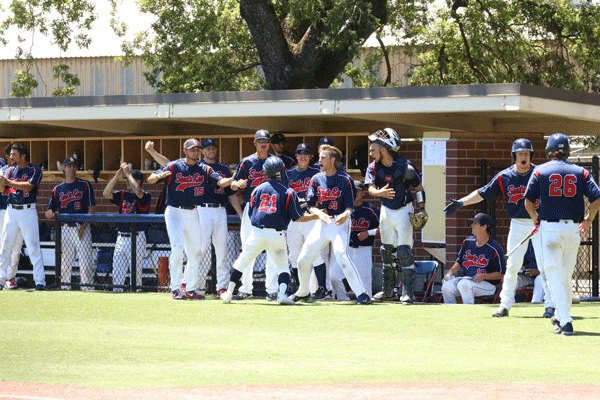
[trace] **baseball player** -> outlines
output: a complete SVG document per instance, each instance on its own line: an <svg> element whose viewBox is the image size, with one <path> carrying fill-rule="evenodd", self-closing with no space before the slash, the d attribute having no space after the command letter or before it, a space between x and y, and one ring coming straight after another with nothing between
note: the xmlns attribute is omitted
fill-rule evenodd
<svg viewBox="0 0 600 400"><path fill-rule="evenodd" d="M245 269L253 264L254 260L262 251L267 250L274 262L278 273L279 286L277 300L280 305L292 305L296 303L285 294L289 283L289 262L285 237L283 233L291 220L299 222L309 221L320 218L316 215L303 215L296 192L280 182L285 170L283 162L279 157L271 156L264 162L263 169L268 180L264 181L252 192L249 204L247 206L251 222L251 228L244 247L239 257L234 264L229 285L226 292L222 297L224 303L230 303L233 297L233 292Z"/></svg>
<svg viewBox="0 0 600 400"><path fill-rule="evenodd" d="M493 220L489 215L480 212L472 220L472 235L464 240L456 261L444 277L444 282L441 288L445 304L456 304L456 297L461 297L463 304L474 304L474 298L480 296L493 295L505 272L506 268L504 253L500 245L490 237ZM464 271L462 277L453 277L460 270Z"/></svg>
<svg viewBox="0 0 600 400"><path fill-rule="evenodd" d="M122 163L119 169L103 190L103 196L119 207L119 214L149 214L151 196L149 192L142 189L144 178L140 170L130 170L127 163ZM132 234L129 223L119 223L118 234L113 257L113 290L122 292L126 274L129 270L133 271L133 260L131 260L132 248ZM139 229L136 234L136 280L137 292L141 291L142 279L143 259L146 253L146 237L143 229ZM125 176L126 181L126 190L114 190L116 183Z"/></svg>
<svg viewBox="0 0 600 400"><path fill-rule="evenodd" d="M4 285L7 275L7 270L11 262L10 254L15 245L20 231L26 244L33 267L33 276L36 286L36 290L46 290L44 264L40 246L38 216L36 208L36 201L38 188L42 178L42 172L40 167L29 162L29 151L27 147L20 143L11 144L10 159L14 164L7 169L5 175L0 177L0 187L9 186L8 204L0 238L0 286Z"/></svg>
<svg viewBox="0 0 600 400"><path fill-rule="evenodd" d="M311 266L318 256L320 251L328 244L332 243L332 250L336 260L340 265L352 290L358 294L356 304L369 305L371 301L360 278L358 268L348 256L347 249L349 241L354 198L354 183L351 177L338 171L342 155L340 150L331 146L324 146L319 156L321 171L311 178L307 195L307 201L310 212L319 216L319 220L315 224L303 246L298 261L299 288L297 292L290 297L295 301L310 299L309 284Z"/></svg>
<svg viewBox="0 0 600 400"><path fill-rule="evenodd" d="M61 229L61 270L60 281L62 289L71 289L71 278L72 265L77 255L80 274L80 287L84 290L89 290L93 288L94 278L91 228L89 223L76 223L64 223ZM63 161L62 168L65 174L65 180L54 187L44 216L49 219L54 219L57 213L82 214L95 214L95 200L94 193L91 183L76 177L76 173L79 165L76 159L72 157L68 157Z"/></svg>
<svg viewBox="0 0 600 400"><path fill-rule="evenodd" d="M351 231L348 254L358 268L360 277L370 298L372 295L372 249L375 237L379 232L379 210L371 204L363 200L366 189L363 182L355 181L356 194L356 198L354 202L354 209L351 216ZM343 282L344 275L337 261L332 268L331 276L331 280L334 296L339 300L348 300L345 284Z"/></svg>
<svg viewBox="0 0 600 400"><path fill-rule="evenodd" d="M531 176L525 194L525 207L535 225L540 224L541 253L536 251L537 260L541 262L556 309L552 321L557 327L557 332L566 335L573 335L572 318L569 314L572 300L572 275L576 264L581 235L588 230L600 207L600 190L590 173L585 169L573 164L567 160L570 153L569 139L563 134L555 133L549 137L545 151L549 161L537 167ZM585 203L584 196L588 198L590 205L587 215L585 213ZM539 199L539 206L536 210L535 204Z"/></svg>
<svg viewBox="0 0 600 400"><path fill-rule="evenodd" d="M286 140L285 136L281 133L276 133L271 136L271 147L273 151L274 155L278 156L284 163L286 169L289 169L296 165L296 161L291 157L291 153L285 151L285 144Z"/></svg>
<svg viewBox="0 0 600 400"><path fill-rule="evenodd" d="M4 284L4 288L11 290L17 289L16 277L23 241L22 233L19 231L13 248L10 255L10 262L7 271L7 277ZM10 188L7 185L0 194L0 229L2 225L6 214L8 196ZM6 176L6 171L10 165L7 166L4 159L0 158L0 167L2 176ZM5 147L5 152L6 158L11 164L10 151L11 143ZM0 284L0 290L2 290L2 286Z"/></svg>
<svg viewBox="0 0 600 400"><path fill-rule="evenodd" d="M517 289L521 289L528 286L534 286L531 301L533 303L538 303L542 302L545 294L542 284L542 280L540 272L537 266L537 262L533 248L532 241L530 241L523 261L523 266L521 270L518 274L517 285Z"/></svg>
<svg viewBox="0 0 600 400"><path fill-rule="evenodd" d="M368 138L371 142L368 152L374 161L368 166L365 181L370 195L381 198L380 228L382 245L380 250L383 262L383 291L375 295L374 299L378 301L393 300L398 271L402 273L402 295L399 300L404 304L413 304L414 298L415 266L411 250L413 243L413 228L410 223L409 214L413 212L413 199L411 188L415 190L420 212L427 218L425 207L426 198L420 175L410 161L398 155L401 144L398 134L392 128L386 128L371 134Z"/></svg>
<svg viewBox="0 0 600 400"><path fill-rule="evenodd" d="M533 151L531 143L528 139L518 139L513 143L511 152L514 165L500 172L485 186L458 200L452 200L443 210L448 217L461 207L478 203L484 200L493 201L501 195L505 198L507 214L511 220L509 233L507 241L507 249L511 250L534 228L533 223L525 209L523 196L530 177L535 167L531 162ZM515 301L515 295L518 273L521 268L527 245L522 245L508 259L506 272L500 297L501 301L500 307L491 314L495 317L504 317L509 315L509 311ZM543 316L549 318L554 314L554 305L548 294L545 301L545 311ZM539 239L539 235L534 235L531 240L537 255L541 252ZM542 282L545 282L541 263L537 263L542 274Z"/></svg>
<svg viewBox="0 0 600 400"><path fill-rule="evenodd" d="M228 187L223 188L209 182L207 186L201 203L198 208L200 223L204 234L203 250L204 258L210 266L211 251L207 251L212 241L215 251L216 263L216 289L219 296L225 292L230 268L227 264L227 244L228 232L226 207L229 202L241 218L243 214L238 196ZM230 178L232 174L228 166L217 162L218 148L217 143L212 139L203 139L201 145L203 159L200 163L210 167L222 178ZM208 269L203 269L200 276L201 287L205 286Z"/></svg>
<svg viewBox="0 0 600 400"><path fill-rule="evenodd" d="M171 255L169 263L171 279L172 298L176 300L197 299L204 299L204 295L199 291L198 272L202 255L201 250L202 234L197 207L200 203L205 190L207 181L212 181L221 187L232 186L232 190L237 190L246 186L246 181L242 180L232 183L232 178L222 178L210 167L206 165L200 165L198 161L201 149L200 143L195 139L189 139L184 142L183 151L186 158L170 162L149 176L148 182L155 183L162 178L168 178L165 220L171 246ZM188 259L185 277L186 285L186 291L182 292L182 283L183 259L184 249Z"/></svg>
<svg viewBox="0 0 600 400"><path fill-rule="evenodd" d="M301 201L306 201L307 194L311 178L316 174L320 172L320 170L311 166L310 162L312 158L312 150L310 144L306 143L302 143L297 146L296 153L297 165L287 171L287 175L289 183L289 187L294 190ZM289 256L292 267L292 275L297 283L298 281L298 258L303 245L314 226L317 221L305 222L298 222L292 221L289 225L287 236L289 249ZM318 288L313 297L314 300L322 300L327 297L326 282L326 265L321 252L312 264L318 281Z"/></svg>
<svg viewBox="0 0 600 400"><path fill-rule="evenodd" d="M254 137L255 153L241 160L237 167L234 177L234 181L243 180L247 180L247 189L244 190L244 195L243 199L245 203L241 220L240 231L242 247L245 247L245 242L251 230L248 205L252 191L262 183L267 180L263 170L263 165L267 158L273 155L269 153L269 148L271 141L270 134L267 130L261 129L256 132ZM242 278L242 284L238 290L238 294L235 299L242 299L251 297L253 288L253 268L247 268ZM287 185L287 178L284 173L282 177L282 184ZM267 251L267 258L269 256Z"/></svg>

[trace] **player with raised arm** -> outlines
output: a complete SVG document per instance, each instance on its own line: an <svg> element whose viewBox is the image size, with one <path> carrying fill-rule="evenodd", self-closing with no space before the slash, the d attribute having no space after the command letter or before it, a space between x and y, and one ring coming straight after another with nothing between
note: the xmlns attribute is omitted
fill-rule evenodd
<svg viewBox="0 0 600 400"><path fill-rule="evenodd" d="M319 216L319 220L315 224L303 246L298 261L299 288L297 292L290 297L295 301L310 299L309 283L311 267L321 251L327 244L332 243L332 250L336 260L342 268L350 286L354 293L358 293L356 304L369 305L371 301L361 280L357 267L348 256L347 251L351 228L351 215L353 210L354 196L354 183L351 177L338 171L342 155L340 150L331 146L323 146L319 156L319 163L322 171L311 178L307 196L307 201L310 212Z"/></svg>
<svg viewBox="0 0 600 400"><path fill-rule="evenodd" d="M397 273L401 271L402 289L402 295L399 300L404 304L413 304L414 298L415 266L411 250L414 242L413 237L413 228L411 224L410 217L414 210L411 188L415 190L420 213L426 222L427 216L425 209L425 194L420 175L410 161L398 155L401 144L398 134L392 128L386 128L371 134L368 138L371 142L369 150L370 155L374 161L368 166L365 181L370 195L381 199L380 230L382 245L380 250L383 262L383 291L374 296L374 300L381 301L393 300L397 277Z"/></svg>
<svg viewBox="0 0 600 400"><path fill-rule="evenodd" d="M514 249L519 242L531 231L534 225L524 206L524 194L530 177L536 166L532 164L533 150L531 142L527 139L522 138L514 141L511 152L513 165L501 171L486 185L476 190L459 200L452 200L443 210L448 217L461 207L479 203L484 200L493 201L499 196L503 196L506 206L506 212L511 220L507 243L507 251ZM527 243L525 243L508 256L506 271L500 296L501 304L492 314L493 317L504 317L509 315L509 311L514 303L518 277L518 273L521 268L527 248ZM542 264L538 257L538 267L542 276L542 283L546 292L544 317L549 318L554 314L554 305L548 292ZM531 239L535 253L539 254L541 250L540 246L539 235L534 235Z"/></svg>
<svg viewBox="0 0 600 400"><path fill-rule="evenodd" d="M549 161L537 167L531 176L525 194L525 207L535 225L540 224L541 252L535 251L537 260L542 262L549 289L556 307L555 315L552 319L553 324L557 325L557 334L573 335L573 319L569 313L572 302L572 276L577 260L577 256L581 239L580 235L589 229L600 207L600 190L593 177L587 170L568 161L570 150L569 138L561 133L555 133L549 137L545 151ZM588 198L590 206L586 215L584 197ZM536 210L535 204L539 199L539 206Z"/></svg>
<svg viewBox="0 0 600 400"><path fill-rule="evenodd" d="M281 183L281 178L284 173L284 164L280 158L274 156L268 158L263 165L264 172L268 180L263 182L252 192L249 204L247 206L251 224L250 232L240 255L234 264L227 290L222 296L224 303L230 303L233 297L233 292L245 269L252 265L256 256L266 249L273 259L277 271L279 284L277 300L280 305L293 305L294 301L286 295L287 287L289 283L289 262L285 237L283 233L287 228L290 221L303 222L314 220L320 217L314 214L303 215L296 193L291 189Z"/></svg>

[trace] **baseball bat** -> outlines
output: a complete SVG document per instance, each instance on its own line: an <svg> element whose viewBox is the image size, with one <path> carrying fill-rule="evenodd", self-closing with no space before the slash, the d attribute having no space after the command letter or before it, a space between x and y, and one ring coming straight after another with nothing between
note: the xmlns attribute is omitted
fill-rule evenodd
<svg viewBox="0 0 600 400"><path fill-rule="evenodd" d="M536 226L512 249L505 255L505 259L507 259L524 243L536 233L539 231L539 227Z"/></svg>

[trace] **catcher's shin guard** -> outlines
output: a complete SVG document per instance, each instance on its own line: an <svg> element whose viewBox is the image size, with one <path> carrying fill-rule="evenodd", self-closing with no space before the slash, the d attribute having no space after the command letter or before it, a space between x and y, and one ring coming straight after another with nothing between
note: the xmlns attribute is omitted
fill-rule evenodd
<svg viewBox="0 0 600 400"><path fill-rule="evenodd" d="M415 278L416 274L414 265L410 267L404 267L402 270L402 295L400 301L404 304L412 304L414 301L414 292Z"/></svg>
<svg viewBox="0 0 600 400"><path fill-rule="evenodd" d="M372 298L377 301L392 300L395 298L394 291L397 279L397 261L395 255L396 249L391 245L383 244L380 249L383 263L382 273L383 283L382 292L378 293Z"/></svg>

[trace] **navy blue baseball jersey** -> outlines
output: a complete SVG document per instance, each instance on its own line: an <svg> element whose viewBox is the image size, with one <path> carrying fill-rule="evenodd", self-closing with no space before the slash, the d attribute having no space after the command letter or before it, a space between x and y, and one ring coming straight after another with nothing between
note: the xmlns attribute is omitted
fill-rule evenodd
<svg viewBox="0 0 600 400"><path fill-rule="evenodd" d="M119 214L148 214L150 208L151 196L149 192L145 191L141 199L137 197L135 193L124 190L114 190L112 193L112 197L111 202L119 207ZM128 223L121 223L118 228L120 232L129 232L130 228Z"/></svg>
<svg viewBox="0 0 600 400"><path fill-rule="evenodd" d="M412 203L413 197L409 187L411 186L416 187L421 184L421 176L414 166L416 173L414 178L408 182L404 177L407 166L413 164L401 156L397 156L393 158L392 164L388 167L380 163L371 162L367 168L365 179L365 185L371 184L378 188L381 188L387 185L395 191L395 195L393 199L381 198L382 205L390 209L395 210L399 209L407 204Z"/></svg>
<svg viewBox="0 0 600 400"><path fill-rule="evenodd" d="M533 247L532 241L529 241L529 244L526 252L524 258L523 263L526 267L526 269L538 269L537 264L537 262L535 254Z"/></svg>
<svg viewBox="0 0 600 400"><path fill-rule="evenodd" d="M171 174L167 179L167 194L166 205L176 207L193 207L202 203L202 198L205 192L207 184L211 181L216 184L221 178L212 168L204 164L197 163L192 165L187 164L184 159L180 159L168 163L155 173L159 173L170 170Z"/></svg>
<svg viewBox="0 0 600 400"><path fill-rule="evenodd" d="M581 222L585 217L585 205L583 196L587 197L590 203L600 198L600 191L590 172L566 160L556 159L543 164L536 168L532 174L524 197L533 202L539 199L538 220L557 221L563 219Z"/></svg>
<svg viewBox="0 0 600 400"><path fill-rule="evenodd" d="M74 182L68 183L65 181L55 186L50 197L47 208L52 210L55 213L78 213L87 214L89 210L89 206L95 206L95 201L94 192L91 183L85 180L76 178Z"/></svg>
<svg viewBox="0 0 600 400"><path fill-rule="evenodd" d="M296 193L291 189L285 186L278 180L271 179L260 184L251 194L249 214L251 223L254 227L275 229L279 231L286 230L290 220L295 221L303 215Z"/></svg>
<svg viewBox="0 0 600 400"><path fill-rule="evenodd" d="M20 169L17 165L11 166L5 171L5 178L19 182L28 182L34 186L31 191L26 191L18 190L14 188L10 188L7 202L10 204L26 204L35 203L37 198L38 188L42 178L42 172L39 166L30 163L25 167Z"/></svg>
<svg viewBox="0 0 600 400"><path fill-rule="evenodd" d="M311 178L316 174L320 172L319 169L309 166L303 170L298 169L298 166L295 166L288 170L287 171L288 183L289 187L295 191L299 198L304 199L306 198Z"/></svg>
<svg viewBox="0 0 600 400"><path fill-rule="evenodd" d="M209 181L205 187L204 194L202 201L204 203L218 203L225 207L228 203L228 196L234 193L229 186L224 188L220 187L215 182ZM232 176L231 171L228 166L218 162L211 164L201 161L200 163L208 166L213 169L220 178L228 178Z"/></svg>
<svg viewBox="0 0 600 400"><path fill-rule="evenodd" d="M501 246L494 240L490 237L487 243L480 247L477 247L475 236L470 236L464 240L458 255L456 262L461 265L464 276L469 277L473 277L480 273L488 273L499 272L505 275L506 269L506 262L504 256L504 252ZM487 281L495 285L499 284L502 280L489 280Z"/></svg>
<svg viewBox="0 0 600 400"><path fill-rule="evenodd" d="M5 210L7 207L8 194L9 194L10 187L6 186L0 189L3 191L0 194L0 210ZM6 176L6 172L8 168L8 165L7 167L5 163L4 165L0 168L2 172L2 176Z"/></svg>
<svg viewBox="0 0 600 400"><path fill-rule="evenodd" d="M286 169L289 169L296 165L296 161L291 157L285 154L280 155L282 156L278 156L283 162Z"/></svg>
<svg viewBox="0 0 600 400"><path fill-rule="evenodd" d="M2 158L0 158L0 168L6 166L6 163L4 159Z"/></svg>
<svg viewBox="0 0 600 400"><path fill-rule="evenodd" d="M319 172L311 178L307 195L307 202L309 207L316 207L320 209L326 210L328 215L333 217L342 213L348 208L353 209L354 197L354 180L348 175L337 172L332 176L327 176L325 172Z"/></svg>
<svg viewBox="0 0 600 400"><path fill-rule="evenodd" d="M238 165L234 177L234 181L248 179L247 186L244 190L244 194L243 198L245 203L249 203L252 191L262 183L268 180L263 170L263 165L266 159L261 159L256 156L256 153L244 158ZM284 171L282 175L282 184L287 185L287 176ZM272 154L269 154L267 158L273 156Z"/></svg>
<svg viewBox="0 0 600 400"><path fill-rule="evenodd" d="M498 173L487 185L477 190L481 197L488 201L492 201L501 194L504 198L506 203L506 210L509 218L524 218L529 219L530 217L525 208L524 203L524 195L531 175L536 167L534 164L531 164L531 168L527 174L519 174L514 165L511 166ZM538 204L536 201L536 209Z"/></svg>
<svg viewBox="0 0 600 400"><path fill-rule="evenodd" d="M379 226L379 221L380 211L374 206L367 202L363 202L362 204L354 208L351 218L351 234L349 243L351 247L368 246L373 246L375 238L375 236L369 236L364 240L359 240L357 235L361 232L378 228Z"/></svg>

